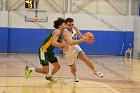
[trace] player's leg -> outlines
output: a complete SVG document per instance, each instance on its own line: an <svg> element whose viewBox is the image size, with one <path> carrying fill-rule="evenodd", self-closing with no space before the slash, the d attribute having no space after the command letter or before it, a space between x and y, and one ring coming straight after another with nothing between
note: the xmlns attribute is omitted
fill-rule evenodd
<svg viewBox="0 0 140 93"><path fill-rule="evenodd" d="M56 83L58 81L52 76L55 74L60 70L60 64L58 62L57 58L54 53L53 51L48 51L50 52L46 55L48 55L48 59L49 61L53 66L53 68L51 72L51 82ZM47 76L46 77L47 79Z"/></svg>
<svg viewBox="0 0 140 93"><path fill-rule="evenodd" d="M43 68L35 68L35 72L41 73L46 75L45 79L51 81L52 83L56 83L57 82L53 76L52 77L52 72L50 75L49 72L49 65L43 65ZM56 70L56 72L57 72L57 71Z"/></svg>
<svg viewBox="0 0 140 93"><path fill-rule="evenodd" d="M35 72L43 74L48 74L49 72L49 65L45 65L47 66L42 66L42 68L35 68Z"/></svg>
<svg viewBox="0 0 140 93"><path fill-rule="evenodd" d="M52 72L51 70L50 80L52 83L56 83L57 81L54 77L53 75L59 71L60 70L60 66L58 62L54 62L52 63L53 67ZM48 77L50 76L46 76L46 79L50 78Z"/></svg>
<svg viewBox="0 0 140 93"><path fill-rule="evenodd" d="M53 66L53 68L51 72L51 75L53 75L59 71L60 69L60 63L59 65L58 60L53 51L48 51L50 52L46 55L48 55L48 59L49 61Z"/></svg>
<svg viewBox="0 0 140 93"><path fill-rule="evenodd" d="M82 50L80 53L79 51L78 58L78 59L82 60L90 69L94 70L96 68L94 66L88 58Z"/></svg>
<svg viewBox="0 0 140 93"><path fill-rule="evenodd" d="M80 53L79 51L78 58L79 59L85 63L94 73L95 75L101 78L103 77L103 74L95 69L94 65L92 63L83 51L81 51Z"/></svg>
<svg viewBox="0 0 140 93"><path fill-rule="evenodd" d="M65 56L66 61L68 64L71 70L71 72L74 78L74 82L79 82L79 80L76 75L76 64L75 63L77 59L77 54L75 52L71 51L71 52L64 53L64 58Z"/></svg>
<svg viewBox="0 0 140 93"><path fill-rule="evenodd" d="M40 62L40 63L42 66L42 68L33 67L28 65L25 67L25 76L27 80L31 72L35 71L35 72L44 74L48 74L49 72L49 62L48 62L46 53L42 52L41 48L40 50L39 48L38 54Z"/></svg>
<svg viewBox="0 0 140 93"><path fill-rule="evenodd" d="M60 69L60 64L57 62L59 61L52 63L53 67L52 71L51 72L52 76L53 75L59 71Z"/></svg>
<svg viewBox="0 0 140 93"><path fill-rule="evenodd" d="M75 63L71 65L69 65L71 70L72 75L73 73L74 78L74 82L79 82L79 80L76 75L76 67Z"/></svg>
<svg viewBox="0 0 140 93"><path fill-rule="evenodd" d="M49 64L42 64L42 68L36 68L38 67L35 68L31 66L27 65L25 69L25 76L27 80L31 72L35 72L43 74L45 74L45 75L49 73Z"/></svg>
<svg viewBox="0 0 140 93"><path fill-rule="evenodd" d="M76 76L76 67L75 63L77 59L77 53L76 55L75 50L69 50L68 52L64 52L64 57L69 66L71 70L72 75L73 73L74 78L74 82L79 82L79 80Z"/></svg>

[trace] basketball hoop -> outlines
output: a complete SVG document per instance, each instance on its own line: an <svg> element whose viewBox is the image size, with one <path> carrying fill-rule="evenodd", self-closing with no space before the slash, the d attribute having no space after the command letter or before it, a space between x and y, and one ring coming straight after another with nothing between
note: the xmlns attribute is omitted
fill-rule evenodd
<svg viewBox="0 0 140 93"><path fill-rule="evenodd" d="M25 20L27 22L46 22L44 23L48 22L47 11L46 10L32 9L26 9L26 13Z"/></svg>
<svg viewBox="0 0 140 93"><path fill-rule="evenodd" d="M39 19L38 16L35 16L34 18L34 22L37 23Z"/></svg>

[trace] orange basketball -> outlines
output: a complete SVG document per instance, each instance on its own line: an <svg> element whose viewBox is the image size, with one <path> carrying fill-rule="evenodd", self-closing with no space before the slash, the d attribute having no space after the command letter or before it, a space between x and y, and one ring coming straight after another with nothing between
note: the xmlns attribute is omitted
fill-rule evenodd
<svg viewBox="0 0 140 93"><path fill-rule="evenodd" d="M90 32L87 32L83 35L87 37L88 37L87 43L91 43L89 44L93 43L94 39L94 35Z"/></svg>

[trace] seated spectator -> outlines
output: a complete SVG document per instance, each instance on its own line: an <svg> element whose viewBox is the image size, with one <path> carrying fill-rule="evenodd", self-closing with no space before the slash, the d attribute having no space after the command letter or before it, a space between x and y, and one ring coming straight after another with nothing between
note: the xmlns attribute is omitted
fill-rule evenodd
<svg viewBox="0 0 140 93"><path fill-rule="evenodd" d="M125 58L132 58L132 55L133 51L132 53L133 49L132 44L130 41L128 44L127 50L125 52Z"/></svg>

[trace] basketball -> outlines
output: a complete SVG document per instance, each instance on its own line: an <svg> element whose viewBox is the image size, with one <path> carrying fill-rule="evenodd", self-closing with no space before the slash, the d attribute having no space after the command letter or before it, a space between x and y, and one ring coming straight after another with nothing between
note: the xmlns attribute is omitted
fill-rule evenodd
<svg viewBox="0 0 140 93"><path fill-rule="evenodd" d="M93 44L94 38L94 34L91 33L91 32L87 32L83 35L89 38L88 39L86 42L91 44L92 42Z"/></svg>

